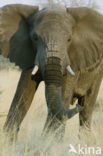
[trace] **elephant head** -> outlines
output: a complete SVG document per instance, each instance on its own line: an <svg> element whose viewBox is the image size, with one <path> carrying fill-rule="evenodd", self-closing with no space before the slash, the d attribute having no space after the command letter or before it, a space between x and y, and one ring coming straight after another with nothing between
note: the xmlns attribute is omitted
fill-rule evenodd
<svg viewBox="0 0 103 156"><path fill-rule="evenodd" d="M39 11L39 8L35 6L19 5L9 5L4 7L0 11L0 44L1 54L5 57L9 57L11 62L15 62L15 64L20 66L21 69L33 68L32 75L32 79L35 79L35 74L40 73L42 79L45 83L45 92L49 113L55 115L58 119L62 119L63 116L70 118L77 113L83 109L83 108L77 105L77 107L71 110L64 107L62 100L62 80L64 75L70 74L74 77L76 72L80 72L84 70L97 63L101 58L103 45L102 41L103 35L103 16L90 9L86 8L71 8L65 9L60 7L46 8Z"/></svg>
<svg viewBox="0 0 103 156"><path fill-rule="evenodd" d="M38 72L40 72L45 83L46 91L45 89L47 103L49 110L49 112L51 112L54 114L58 114L61 116L68 116L69 118L73 115L79 111L74 110L74 114L71 110L67 110L64 106L62 102L62 94L61 96L62 88L62 78L65 73L66 73L66 69L68 70L70 74L74 75L74 73L70 67L70 61L67 52L67 43L70 42L72 33L72 29L75 22L71 16L67 15L66 11L64 10L59 10L55 11L55 9L44 9L37 13L36 15L32 16L32 18L28 19L30 26L30 35L32 40L33 46L34 44L37 50L35 59L34 64L34 68L32 74L33 75L34 75Z"/></svg>

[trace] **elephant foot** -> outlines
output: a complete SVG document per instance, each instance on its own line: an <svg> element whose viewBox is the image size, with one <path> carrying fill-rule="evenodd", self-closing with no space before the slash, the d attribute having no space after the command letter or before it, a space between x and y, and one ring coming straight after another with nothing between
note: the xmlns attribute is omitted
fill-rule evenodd
<svg viewBox="0 0 103 156"><path fill-rule="evenodd" d="M3 130L5 138L5 141L9 143L11 145L15 144L16 143L18 134L19 128L17 129L16 127L11 129L12 128L9 128L5 126L4 126Z"/></svg>
<svg viewBox="0 0 103 156"><path fill-rule="evenodd" d="M80 112L79 116L80 122L80 128L83 129L87 129L85 130L90 131L91 129L92 118L91 114L87 116L87 114L85 115L84 113Z"/></svg>
<svg viewBox="0 0 103 156"><path fill-rule="evenodd" d="M84 123L80 123L80 129L84 129L88 131L91 131L91 123L86 122Z"/></svg>
<svg viewBox="0 0 103 156"><path fill-rule="evenodd" d="M11 133L9 132L8 134L8 132L4 134L5 136L5 142L10 143L8 144L12 145L16 144L17 138L17 133Z"/></svg>

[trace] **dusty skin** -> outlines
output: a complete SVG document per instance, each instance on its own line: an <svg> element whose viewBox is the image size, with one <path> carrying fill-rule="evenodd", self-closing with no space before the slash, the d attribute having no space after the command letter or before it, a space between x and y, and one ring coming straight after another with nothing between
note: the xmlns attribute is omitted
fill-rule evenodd
<svg viewBox="0 0 103 156"><path fill-rule="evenodd" d="M103 99L102 95L103 91L103 83L102 83L97 100L93 116L92 127L92 133L83 131L82 132L79 136L79 123L78 115L77 115L68 121L67 120L65 135L63 142L57 144L52 140L52 136L50 136L47 140L43 140L40 136L46 119L47 111L44 92L44 84L43 82L41 83L30 108L21 126L20 131L16 145L16 152L14 146L14 144L11 148L8 143L6 144L4 143L4 139L3 135L2 130L12 99L20 76L20 72L16 70L11 70L7 71L5 70L1 70L0 73L0 156L40 156L60 156L60 155L64 156L68 156L69 154L69 144L73 144L76 148L78 144L81 144L81 146L95 147L96 148L97 146L101 147L103 154L103 107L102 103ZM79 154L76 154L72 153L69 155L74 156L79 156ZM97 156L95 153L93 156Z"/></svg>

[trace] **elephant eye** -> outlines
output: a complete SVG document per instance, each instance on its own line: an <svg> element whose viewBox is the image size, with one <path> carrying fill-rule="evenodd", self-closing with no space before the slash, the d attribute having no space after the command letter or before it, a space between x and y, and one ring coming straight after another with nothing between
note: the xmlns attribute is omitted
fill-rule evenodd
<svg viewBox="0 0 103 156"><path fill-rule="evenodd" d="M71 40L71 38L70 38L66 41L70 42Z"/></svg>
<svg viewBox="0 0 103 156"><path fill-rule="evenodd" d="M38 40L39 39L37 34L33 34L32 36L32 40L37 42Z"/></svg>

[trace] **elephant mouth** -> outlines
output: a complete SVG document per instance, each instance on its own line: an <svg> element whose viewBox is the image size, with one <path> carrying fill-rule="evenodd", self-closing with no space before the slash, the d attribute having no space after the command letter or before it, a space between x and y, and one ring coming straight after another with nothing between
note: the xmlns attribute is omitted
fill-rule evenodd
<svg viewBox="0 0 103 156"><path fill-rule="evenodd" d="M83 110L83 107L82 107L77 104L77 106L73 109L69 109L65 108L62 101L63 101L62 98L62 82L63 76L62 71L62 67L60 58L56 57L49 57L46 62L45 69L43 74L43 78L45 83L45 95L48 108L49 114L53 114L51 115L54 116L60 120L65 118L63 117L67 117L65 119L71 118L72 117L76 114ZM35 74L38 70L38 66L36 66L33 70L32 74ZM68 73L72 73L73 76L74 74L73 72L70 68L69 70L70 72Z"/></svg>

